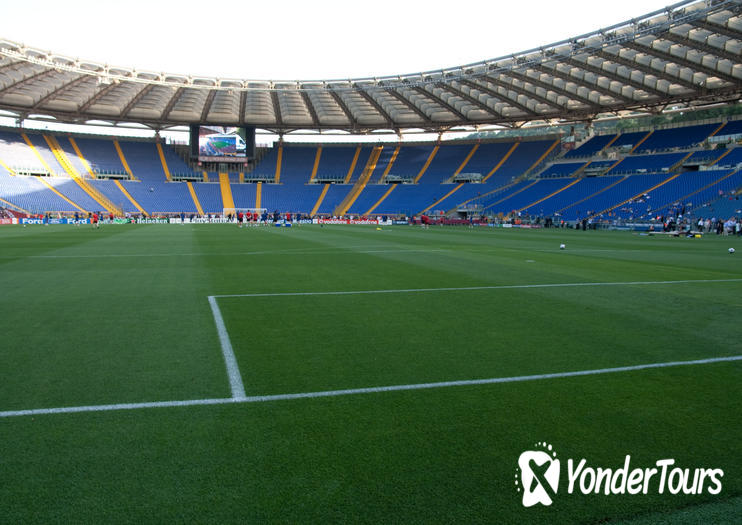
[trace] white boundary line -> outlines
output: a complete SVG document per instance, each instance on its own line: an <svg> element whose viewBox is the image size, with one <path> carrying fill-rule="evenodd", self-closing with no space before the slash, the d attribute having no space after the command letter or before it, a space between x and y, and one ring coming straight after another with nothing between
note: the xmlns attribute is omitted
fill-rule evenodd
<svg viewBox="0 0 742 525"><path fill-rule="evenodd" d="M247 396L240 398L223 398L192 400L114 404L7 411L0 412L0 418L19 416L26 416L71 413L129 410L148 408L179 407L207 405L217 405L247 403L257 403L288 400L378 393L400 391L442 388L532 381L626 372L650 369L709 364L716 363L742 361L742 355L683 361L677 361L636 365L609 368L509 377L398 385L301 393L257 396Z"/></svg>
<svg viewBox="0 0 742 525"><path fill-rule="evenodd" d="M209 296L211 298L268 297L293 296L349 295L370 294L401 293L416 293L450 291L502 290L509 289L554 288L574 287L648 285L688 284L695 283L719 283L742 282L742 278L724 279L686 280L652 281L610 282L587 282L540 284L503 285L464 287L427 288L411 289L393 289L371 290L344 291L308 292L247 293L243 294L229 294Z"/></svg>
<svg viewBox="0 0 742 525"><path fill-rule="evenodd" d="M217 302L214 296L209 296L208 298L212 311L217 330L228 375L232 394L232 399L241 400L246 397L244 386L234 352Z"/></svg>

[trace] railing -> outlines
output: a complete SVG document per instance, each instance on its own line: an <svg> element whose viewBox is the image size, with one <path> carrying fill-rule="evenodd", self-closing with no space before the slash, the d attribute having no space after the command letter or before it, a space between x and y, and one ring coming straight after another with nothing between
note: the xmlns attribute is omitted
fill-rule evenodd
<svg viewBox="0 0 742 525"><path fill-rule="evenodd" d="M129 180L131 179L130 175L126 172L121 170L102 170L94 168L93 167L92 171L97 178L110 179L124 179Z"/></svg>
<svg viewBox="0 0 742 525"><path fill-rule="evenodd" d="M27 176L54 176L54 174L45 168L38 167L16 166L10 166L10 167L16 175Z"/></svg>

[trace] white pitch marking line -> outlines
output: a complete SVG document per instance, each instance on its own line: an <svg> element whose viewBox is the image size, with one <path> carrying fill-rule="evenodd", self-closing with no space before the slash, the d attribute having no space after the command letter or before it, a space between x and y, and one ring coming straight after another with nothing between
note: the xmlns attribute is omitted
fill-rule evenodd
<svg viewBox="0 0 742 525"><path fill-rule="evenodd" d="M0 412L0 418L6 417L87 412L95 412L152 408L249 403L256 403L300 399L329 397L414 390L521 382L626 372L650 369L709 364L716 363L742 361L742 355L710 358L686 361L676 361L577 371L495 378L398 385L289 394L254 396L245 396L241 398L223 398L194 400L115 404L5 411Z"/></svg>
<svg viewBox="0 0 742 525"><path fill-rule="evenodd" d="M308 292L249 293L245 294L228 294L209 296L217 298L262 297L299 296L344 295L399 293L416 293L450 291L502 290L509 289L552 288L574 287L607 286L652 285L684 284L699 283L719 283L742 282L742 278L726 279L686 280L651 281L611 282L588 282L540 284L502 285L465 287L454 287L407 289L393 289L371 290L344 291Z"/></svg>
<svg viewBox="0 0 742 525"><path fill-rule="evenodd" d="M240 400L246 397L244 386L234 352L217 302L214 296L209 296L208 298L212 311L217 330L228 375L233 399Z"/></svg>
<svg viewBox="0 0 742 525"><path fill-rule="evenodd" d="M121 410L131 410L145 408L178 407L204 405L218 405L238 402L238 400L231 398L219 398L217 399L187 400L177 401L147 402L80 406L38 409L19 410L0 412L0 417L26 416L70 413L114 411Z"/></svg>

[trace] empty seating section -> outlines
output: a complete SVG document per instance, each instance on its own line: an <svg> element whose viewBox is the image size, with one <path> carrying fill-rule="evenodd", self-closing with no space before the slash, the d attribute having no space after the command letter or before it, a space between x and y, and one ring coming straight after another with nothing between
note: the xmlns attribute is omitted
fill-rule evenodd
<svg viewBox="0 0 742 525"><path fill-rule="evenodd" d="M564 156L565 159L590 157L596 154L604 148L610 141L614 139L615 134L611 134L609 135L600 135L594 136L575 149L566 153Z"/></svg>
<svg viewBox="0 0 742 525"><path fill-rule="evenodd" d="M79 210L56 194L41 182L38 177L26 176L12 176L0 166L0 197L9 202L32 213L41 213L49 211L56 212L74 212Z"/></svg>
<svg viewBox="0 0 742 525"><path fill-rule="evenodd" d="M572 218L576 219L583 218L590 214L600 213L613 207L646 191L650 188L660 183L669 176L666 174L648 174L646 175L636 175L621 177L617 183L608 190L592 196L581 202L578 202L563 212L564 218ZM619 214L620 210L615 210L614 213Z"/></svg>
<svg viewBox="0 0 742 525"><path fill-rule="evenodd" d="M75 141L84 157L88 162L95 173L126 173L125 169L115 148L113 141L108 139L75 138Z"/></svg>
<svg viewBox="0 0 742 525"><path fill-rule="evenodd" d="M332 184L328 190L318 210L318 213L323 214L332 214L336 207L341 203L352 187L351 185L336 184ZM302 210L288 210L291 211L304 211ZM311 211L311 207L307 212Z"/></svg>
<svg viewBox="0 0 742 525"><path fill-rule="evenodd" d="M321 155L316 175L316 179L320 180L328 178L345 180L351 167L357 148L354 144L353 146L324 146ZM363 147L360 151L356 164L349 180L354 181L358 179L370 155L372 148L368 147ZM286 153L288 148L284 148L284 156Z"/></svg>
<svg viewBox="0 0 742 525"><path fill-rule="evenodd" d="M194 175L201 176L201 172L195 170L181 158L179 154L170 146L166 145L162 145L163 153L171 174L172 175L182 174L187 175Z"/></svg>
<svg viewBox="0 0 742 525"><path fill-rule="evenodd" d="M729 153L719 160L713 167L721 166L728 167L732 167L736 166L742 162L742 147L737 147L732 149Z"/></svg>
<svg viewBox="0 0 742 525"><path fill-rule="evenodd" d="M544 216L552 216L574 203L586 198L605 188L612 183L618 181L618 177L604 176L606 177L587 177L580 180L575 184L557 193L551 197L533 206L528 208L524 211L530 214L536 214ZM578 217L567 214L565 218L572 220L578 219Z"/></svg>
<svg viewBox="0 0 742 525"><path fill-rule="evenodd" d="M666 153L668 154L644 155L632 155L626 157L612 169L608 173L609 175L620 174L648 173L666 171L671 167L681 161L688 153Z"/></svg>
<svg viewBox="0 0 742 525"><path fill-rule="evenodd" d="M396 162L395 151L401 150L400 144L394 145L389 144L384 147L381 152L377 161L376 169L369 181L369 185L380 183L388 167L391 170ZM389 165L392 162L391 168ZM395 163L392 163L393 159Z"/></svg>
<svg viewBox="0 0 742 525"><path fill-rule="evenodd" d="M56 158L54 154L49 147L43 135L34 133L26 133L26 135L34 147L36 151L43 159L42 166L44 162L50 168L51 172L60 175L65 175L65 171Z"/></svg>
<svg viewBox="0 0 742 525"><path fill-rule="evenodd" d="M397 176L403 179L413 180L421 170L427 161L434 148L434 145L402 145L395 161L389 173L389 176Z"/></svg>
<svg viewBox="0 0 742 525"><path fill-rule="evenodd" d="M317 152L317 146L285 146L283 148L280 183L300 183L305 184L309 182Z"/></svg>
<svg viewBox="0 0 742 525"><path fill-rule="evenodd" d="M140 205L146 210L151 213L176 213L180 212L193 213L197 212L186 183L172 183L148 181L146 182L135 182L125 181L121 183L125 188Z"/></svg>
<svg viewBox="0 0 742 525"><path fill-rule="evenodd" d="M717 132L715 136L720 137L731 135L737 135L742 134L742 120L737 120L735 121L731 121L726 123L722 129Z"/></svg>
<svg viewBox="0 0 742 525"><path fill-rule="evenodd" d="M278 157L278 146L277 144L268 149L268 150L253 169L251 175L272 180L275 176L276 172ZM279 180L278 182L283 182Z"/></svg>
<svg viewBox="0 0 742 525"><path fill-rule="evenodd" d="M200 204L201 204L204 213L222 213L224 208L221 195L221 189L219 184L205 183L193 183L193 187ZM232 186L233 199L236 207L253 207L251 206L243 206L241 201L247 199L238 199L238 194L237 185ZM254 199L255 185L249 185L253 193L253 201ZM242 197L241 193L239 196Z"/></svg>
<svg viewBox="0 0 742 525"><path fill-rule="evenodd" d="M707 124L705 125L685 126L680 128L664 129L655 131L637 148L636 152L662 151L674 148L689 148L698 144L705 140L711 133L719 127L719 124Z"/></svg>
<svg viewBox="0 0 742 525"><path fill-rule="evenodd" d="M535 141L526 141L520 142L514 151L495 174L494 177L505 177L508 181L513 177L520 176L533 166L536 162L553 144L554 140L539 140Z"/></svg>
<svg viewBox="0 0 742 525"><path fill-rule="evenodd" d="M159 182L164 182L166 179L162 164L154 142L139 142L119 140L119 144L126 160L135 177L146 183Z"/></svg>
<svg viewBox="0 0 742 525"><path fill-rule="evenodd" d="M501 197L497 199L490 205L485 205L485 207L496 213L508 213L515 210L520 210L540 199L564 187L569 182L564 179L543 179L517 193L511 193L509 197L505 200Z"/></svg>
<svg viewBox="0 0 742 525"><path fill-rule="evenodd" d="M323 189L324 185L320 184L314 184L310 185L293 183L284 185L266 184L262 185L261 206L271 212L275 210L308 213L311 211ZM344 186L347 190L350 186Z"/></svg>
<svg viewBox="0 0 742 525"><path fill-rule="evenodd" d="M466 183L458 190L450 196L436 205L431 211L437 210L448 211L454 208L459 204L479 197L484 194L492 191L507 184L507 181L500 179L491 179L486 183L481 184L477 183Z"/></svg>
<svg viewBox="0 0 742 525"><path fill-rule="evenodd" d="M72 165L77 171L79 175L86 178L90 177L88 170L84 163L80 158L71 143L68 137L64 136L56 136L57 141L62 150Z"/></svg>
<svg viewBox="0 0 742 525"><path fill-rule="evenodd" d="M58 177L49 177L44 180L59 192L83 209L87 211L105 211L100 204L90 197L75 181L70 178Z"/></svg>
<svg viewBox="0 0 742 525"><path fill-rule="evenodd" d="M415 215L442 197L454 187L450 184L420 184L416 185L406 184L401 184L374 210L374 214L396 214Z"/></svg>
<svg viewBox="0 0 742 525"><path fill-rule="evenodd" d="M0 159L12 169L20 168L27 169L31 169L45 173L46 169L30 147L24 141L19 133L15 132L0 131Z"/></svg>
<svg viewBox="0 0 742 525"><path fill-rule="evenodd" d="M125 212L132 213L136 213L139 211L136 207L121 191L113 180L99 179L90 181L92 185L112 202L116 205L122 208Z"/></svg>
<svg viewBox="0 0 742 525"><path fill-rule="evenodd" d="M358 215L364 215L383 195L389 188L389 185L373 184L367 185L348 211L349 214ZM376 210L374 210L374 215L380 213Z"/></svg>
<svg viewBox="0 0 742 525"><path fill-rule="evenodd" d="M254 208L256 205L256 184L230 184L230 187L235 207L240 208ZM223 210L223 204L219 204L219 209L214 211L221 213ZM194 187L199 187L205 184L203 183L199 184L195 184ZM209 186L213 186L219 189L219 186L215 184L209 184ZM221 193L219 193L219 202L222 203ZM203 201L201 206L204 206Z"/></svg>
<svg viewBox="0 0 742 525"><path fill-rule="evenodd" d="M423 184L440 184L450 180L454 173L459 168L471 151L474 145L470 144L465 144L461 145L447 145L439 148L419 182ZM468 171L465 167L463 171Z"/></svg>

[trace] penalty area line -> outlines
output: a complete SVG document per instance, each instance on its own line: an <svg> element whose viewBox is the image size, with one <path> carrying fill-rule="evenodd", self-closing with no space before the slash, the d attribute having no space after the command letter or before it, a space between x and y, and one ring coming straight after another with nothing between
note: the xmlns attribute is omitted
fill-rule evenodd
<svg viewBox="0 0 742 525"><path fill-rule="evenodd" d="M97 412L154 408L251 403L257 403L301 399L305 399L402 391L483 385L544 380L638 371L652 369L699 365L717 363L742 361L742 355L709 358L686 361L675 361L576 371L507 377L397 385L287 394L192 400L113 404L20 410L0 411L0 418L8 417L87 412Z"/></svg>

